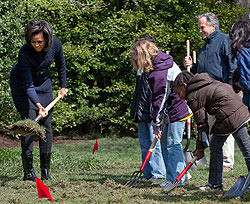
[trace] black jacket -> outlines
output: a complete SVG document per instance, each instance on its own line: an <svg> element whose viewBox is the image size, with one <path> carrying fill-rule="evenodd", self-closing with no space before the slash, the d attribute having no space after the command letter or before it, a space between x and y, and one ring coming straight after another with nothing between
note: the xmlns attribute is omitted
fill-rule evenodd
<svg viewBox="0 0 250 204"><path fill-rule="evenodd" d="M145 122L149 123L151 122L151 118L150 114L151 110L151 92L150 87L148 81L148 73L142 73L142 75L137 77L136 85L135 90L133 96L133 101L131 106L130 117L136 122Z"/></svg>
<svg viewBox="0 0 250 204"><path fill-rule="evenodd" d="M53 42L51 49L47 52L41 51L42 52L37 52L31 47L26 44L20 49L18 57L18 62L12 69L10 73L10 84L12 96L16 107L18 111L25 109L36 109L38 108L34 105L39 102L45 107L53 100L52 91L52 84L51 84L49 67L55 60L55 65L57 69L60 87L66 87L66 64L65 59L63 55L62 44L60 40L54 37Z"/></svg>

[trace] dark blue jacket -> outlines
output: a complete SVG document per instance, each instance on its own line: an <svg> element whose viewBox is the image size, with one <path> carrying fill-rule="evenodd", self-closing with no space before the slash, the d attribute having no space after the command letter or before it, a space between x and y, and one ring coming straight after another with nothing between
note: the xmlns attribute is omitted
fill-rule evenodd
<svg viewBox="0 0 250 204"><path fill-rule="evenodd" d="M60 87L66 87L66 63L63 54L62 46L61 41L54 37L52 46L50 50L46 52L45 51L37 52L34 48L29 46L26 44L22 46L19 52L18 58L18 62L12 69L10 73L10 84L12 96L16 107L18 111L25 109L36 109L38 108L34 105L39 102L45 107L53 100L52 91L52 83L51 85L49 66L55 61L56 68L57 68L60 85Z"/></svg>
<svg viewBox="0 0 250 204"><path fill-rule="evenodd" d="M238 55L237 57L238 61L237 59L238 68L239 68L241 73L240 76L240 84L242 85L243 89L243 100L244 104L248 106L250 111L250 48L244 48ZM250 47L250 42L249 45Z"/></svg>
<svg viewBox="0 0 250 204"><path fill-rule="evenodd" d="M143 75L137 76L137 77L135 90L133 96L133 101L131 107L130 113L130 117L135 121L133 122L144 122L149 123L151 122L151 118L150 114L151 110L151 92L148 81L148 73L145 72L141 74Z"/></svg>
<svg viewBox="0 0 250 204"><path fill-rule="evenodd" d="M215 30L215 31L208 36L205 40L205 44L201 49L199 52L198 58L197 59L197 63L192 65L191 72L194 73L207 73L214 79L223 82L227 83L232 84L232 77L233 73L237 66L237 64L236 59L232 64L231 57L230 42L229 37L228 35L223 33L218 29Z"/></svg>

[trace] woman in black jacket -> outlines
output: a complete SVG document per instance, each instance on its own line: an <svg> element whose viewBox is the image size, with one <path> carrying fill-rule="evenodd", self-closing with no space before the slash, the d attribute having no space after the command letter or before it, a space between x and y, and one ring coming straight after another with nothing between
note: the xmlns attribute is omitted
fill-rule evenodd
<svg viewBox="0 0 250 204"><path fill-rule="evenodd" d="M22 119L28 118L35 119L38 114L44 116L39 123L45 126L46 134L46 141L39 139L40 156L41 178L42 180L46 180L50 179L50 162L52 147L52 134L51 121L52 111L46 112L45 108L53 99L49 67L54 61L58 72L59 82L61 88L58 94L63 98L67 96L66 89L66 65L60 40L54 37L51 27L48 22L41 20L37 20L33 19L28 23L25 29L25 37L26 43L21 48L19 52L17 64L12 69L10 73L10 85L12 97L16 108L20 114ZM23 180L30 180L34 181L36 176L33 169L33 136L21 137L22 157L24 172Z"/></svg>
<svg viewBox="0 0 250 204"><path fill-rule="evenodd" d="M132 102L130 115L133 120L138 124L138 135L141 148L142 160L143 162L145 158L150 146L154 140L155 136L153 133L153 128L151 124L151 118L150 114L151 108L151 92L148 81L148 73L145 72L140 75L138 72L137 76L137 80L133 98L133 102ZM160 142L157 142L156 146L149 160L144 169L144 178L154 180L157 179L164 179L166 171L162 155L161 149Z"/></svg>

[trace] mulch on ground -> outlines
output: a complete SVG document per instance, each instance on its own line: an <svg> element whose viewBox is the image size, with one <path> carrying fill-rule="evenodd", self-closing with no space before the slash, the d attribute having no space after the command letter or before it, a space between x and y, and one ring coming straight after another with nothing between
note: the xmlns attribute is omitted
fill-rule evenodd
<svg viewBox="0 0 250 204"><path fill-rule="evenodd" d="M20 139L16 138L10 136L0 135L0 148L11 148L20 147L21 145ZM53 144L57 144L70 143L84 142L88 140L84 139L68 139L67 137L63 136L55 136L53 139ZM38 141L35 140L33 144L35 146L39 145L38 144Z"/></svg>

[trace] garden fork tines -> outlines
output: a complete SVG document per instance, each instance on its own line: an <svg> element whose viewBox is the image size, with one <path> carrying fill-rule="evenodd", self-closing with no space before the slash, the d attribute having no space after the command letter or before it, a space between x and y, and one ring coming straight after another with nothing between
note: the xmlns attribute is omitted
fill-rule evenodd
<svg viewBox="0 0 250 204"><path fill-rule="evenodd" d="M130 178L130 179L125 185L129 187L137 187L141 182L144 176L144 172L142 171L135 171Z"/></svg>
<svg viewBox="0 0 250 204"><path fill-rule="evenodd" d="M140 168L140 171L137 171L133 172L132 177L131 175L130 180L124 185L131 187L137 187L141 182L144 177L144 175L143 171L153 151L158 140L159 139L155 138L152 143L143 162Z"/></svg>

